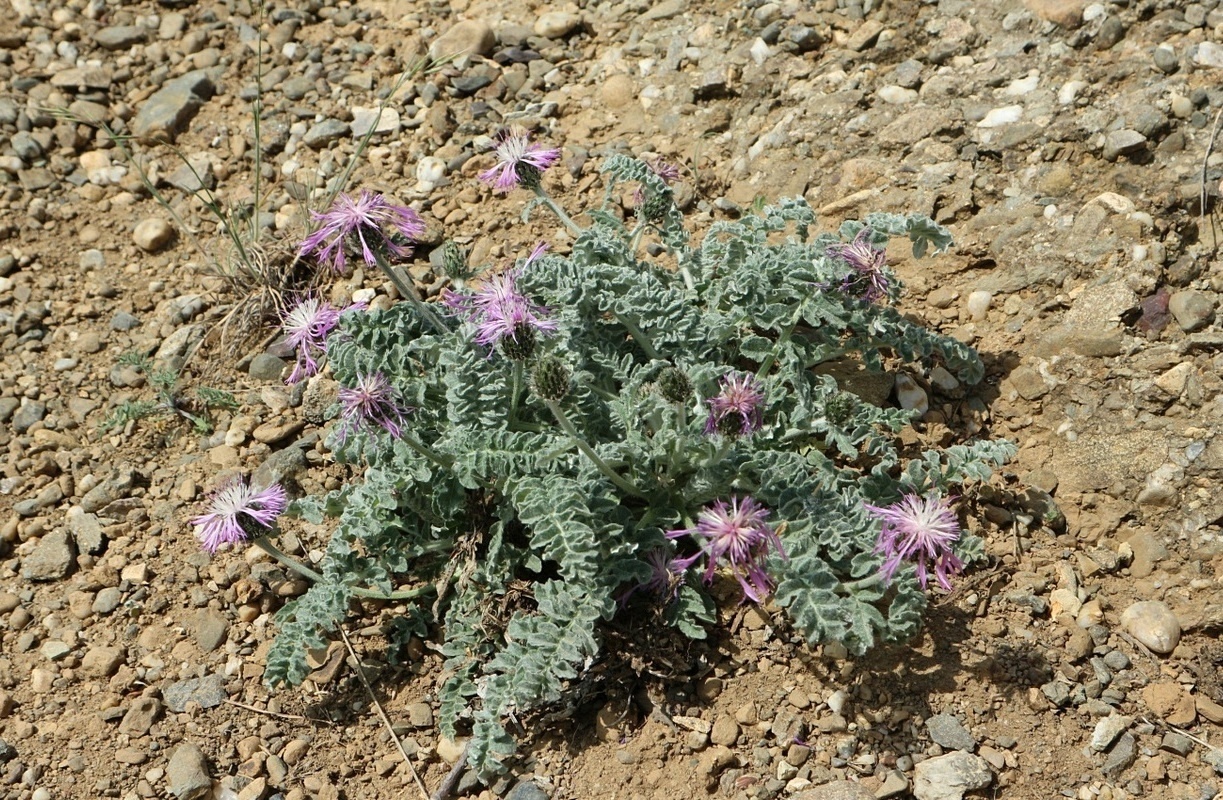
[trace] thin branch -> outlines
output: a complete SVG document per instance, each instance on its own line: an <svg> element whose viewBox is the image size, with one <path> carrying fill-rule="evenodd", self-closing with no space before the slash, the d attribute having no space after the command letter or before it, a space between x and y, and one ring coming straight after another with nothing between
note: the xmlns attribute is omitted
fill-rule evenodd
<svg viewBox="0 0 1223 800"><path fill-rule="evenodd" d="M429 800L447 800L456 787L467 765L467 759L470 742L464 748L459 758Z"/></svg>
<svg viewBox="0 0 1223 800"><path fill-rule="evenodd" d="M342 624L338 629L344 643L353 660L356 673L368 693L386 728L408 767L415 782L424 800L430 800L428 791L416 770L401 741L394 729L386 713L378 700L354 650Z"/></svg>
<svg viewBox="0 0 1223 800"><path fill-rule="evenodd" d="M256 713L290 721L302 721L316 723L333 724L329 721L305 716L301 715L281 713L259 708L255 706L226 698L223 702Z"/></svg>
<svg viewBox="0 0 1223 800"><path fill-rule="evenodd" d="M1207 178L1207 165L1219 130L1220 122L1223 117L1223 108L1221 108L1215 118L1211 134L1202 162L1200 191L1199 238L1201 229L1205 221L1208 196L1206 184ZM1212 230L1214 226L1214 219L1212 215L1211 220ZM1218 250L1217 245L1211 250Z"/></svg>

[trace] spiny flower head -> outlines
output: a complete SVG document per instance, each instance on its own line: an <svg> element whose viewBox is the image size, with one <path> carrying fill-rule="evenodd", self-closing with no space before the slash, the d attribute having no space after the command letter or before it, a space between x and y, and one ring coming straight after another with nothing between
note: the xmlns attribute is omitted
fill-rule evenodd
<svg viewBox="0 0 1223 800"><path fill-rule="evenodd" d="M732 372L722 378L720 393L707 401L711 410L705 426L706 433L717 432L727 436L745 436L759 429L762 423L762 405L764 401L763 386L751 375Z"/></svg>
<svg viewBox="0 0 1223 800"><path fill-rule="evenodd" d="M475 343L492 348L501 345L504 354L513 360L525 360L533 350L537 334L551 334L557 330L557 322L548 318L549 310L533 302L518 290L517 281L522 272L547 251L547 245L540 243L521 266L491 277L475 292L463 294L448 293L444 303L453 313L476 325Z"/></svg>
<svg viewBox="0 0 1223 800"><path fill-rule="evenodd" d="M318 359L325 354L328 336L338 324L342 313L349 310L365 308L362 302L341 309L315 296L306 296L298 301L294 306L285 311L282 317L282 326L286 334L285 342L296 349L297 362L286 383L294 384L317 373L319 368Z"/></svg>
<svg viewBox="0 0 1223 800"><path fill-rule="evenodd" d="M560 159L560 153L558 149L530 143L530 133L519 126L512 126L499 131L495 148L497 163L479 175L480 180L491 185L496 192L506 193L521 184L533 189L538 187L542 173Z"/></svg>
<svg viewBox="0 0 1223 800"><path fill-rule="evenodd" d="M344 440L359 427L366 425L376 425L384 429L394 438L400 438L402 431L401 426L405 424L405 415L410 410L401 406L394 388L381 371L357 376L356 387L339 389L339 399L341 406L340 442Z"/></svg>
<svg viewBox="0 0 1223 800"><path fill-rule="evenodd" d="M885 270L886 264L886 251L871 244L872 229L864 226L850 243L829 245L826 250L826 254L844 260L852 269L840 284L841 291L870 303L886 298L891 290L892 280Z"/></svg>
<svg viewBox="0 0 1223 800"><path fill-rule="evenodd" d="M304 239L300 247L300 254L313 253L319 261L330 262L335 272L342 272L346 265L346 252L348 248L360 254L363 261L369 266L377 266L379 256L388 253L401 259L411 255L411 246L396 241L396 237L413 242L424 234L425 226L419 215L410 208L390 203L383 195L363 190L355 199L346 193L340 193L330 209L322 213L312 212L313 219L321 223L319 228Z"/></svg>
<svg viewBox="0 0 1223 800"><path fill-rule="evenodd" d="M657 220L665 213L668 200L664 197L647 198L643 186L638 186L633 195L633 204L640 208L646 219ZM679 178L679 168L657 156L653 158L641 158L648 168L668 185Z"/></svg>
<svg viewBox="0 0 1223 800"><path fill-rule="evenodd" d="M687 535L702 539L701 546L707 560L704 578L706 583L711 582L720 563L726 566L740 584L746 598L760 603L774 585L764 570L762 562L768 556L770 549L785 558L784 550L778 534L768 523L769 510L749 496L732 499L730 503L720 500L700 512L695 528L671 531L665 535L672 539Z"/></svg>
<svg viewBox="0 0 1223 800"><path fill-rule="evenodd" d="M271 528L276 518L285 510L288 501L285 490L277 483L259 491L248 485L242 477L235 476L218 487L211 495L206 513L191 520L191 524L196 527L196 535L204 549L213 554L223 545L246 541L249 536L261 534L260 528Z"/></svg>
<svg viewBox="0 0 1223 800"><path fill-rule="evenodd" d="M874 551L886 557L879 571L886 584L891 581L903 561L915 562L920 585L924 589L927 585L931 565L940 588L951 590L950 576L960 573L964 564L952 551L952 545L961 537L958 520L948 501L933 493L922 497L909 493L899 501L887 507L864 505L867 511L883 523Z"/></svg>

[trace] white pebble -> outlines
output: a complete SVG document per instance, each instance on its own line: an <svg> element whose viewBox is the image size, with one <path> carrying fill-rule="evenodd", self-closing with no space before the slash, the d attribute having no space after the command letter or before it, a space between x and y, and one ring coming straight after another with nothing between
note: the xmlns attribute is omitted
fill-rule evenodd
<svg viewBox="0 0 1223 800"><path fill-rule="evenodd" d="M929 408L929 401L926 392L908 375L901 373L895 377L895 387L898 404L904 409L916 411L919 416L925 414Z"/></svg>
<svg viewBox="0 0 1223 800"><path fill-rule="evenodd" d="M1071 80L1062 85L1058 93L1058 102L1063 105L1069 105L1074 103L1080 91L1089 85L1084 81L1078 80Z"/></svg>
<svg viewBox="0 0 1223 800"><path fill-rule="evenodd" d="M1102 3L1092 3L1084 9L1082 17L1084 23L1089 23L1107 16L1107 10Z"/></svg>
<svg viewBox="0 0 1223 800"><path fill-rule="evenodd" d="M375 290L371 288L363 288L353 292L351 296L352 303L356 304L361 303L368 304L373 301L376 294Z"/></svg>
<svg viewBox="0 0 1223 800"><path fill-rule="evenodd" d="M440 158L433 156L426 156L421 158L416 167L416 176L419 190L427 191L437 186L446 174L446 163Z"/></svg>
<svg viewBox="0 0 1223 800"><path fill-rule="evenodd" d="M1032 70L1026 77L1012 81L1002 92L1004 95L1016 97L1026 95L1038 88L1040 75L1038 70Z"/></svg>
<svg viewBox="0 0 1223 800"><path fill-rule="evenodd" d="M948 393L956 391L960 386L960 382L945 368L941 365L937 365L930 370L929 375L930 382L941 390Z"/></svg>
<svg viewBox="0 0 1223 800"><path fill-rule="evenodd" d="M829 696L826 701L829 708L833 713L840 714L844 711L848 700L848 693L842 689L838 689Z"/></svg>
<svg viewBox="0 0 1223 800"><path fill-rule="evenodd" d="M1149 250L1146 245L1136 244L1132 248L1132 259L1136 262L1141 262L1146 260L1149 254Z"/></svg>
<svg viewBox="0 0 1223 800"><path fill-rule="evenodd" d="M985 320L991 305L993 296L991 292L982 290L978 290L969 294L966 304L966 309L971 321L976 322L980 322Z"/></svg>
<svg viewBox="0 0 1223 800"><path fill-rule="evenodd" d="M913 102L918 98L918 93L914 90L905 88L895 85L883 86L878 92L878 97L886 103L899 105Z"/></svg>
<svg viewBox="0 0 1223 800"><path fill-rule="evenodd" d="M1165 603L1158 601L1139 601L1128 607L1123 613L1120 621L1123 629L1153 652L1160 654L1169 654L1176 648L1181 636L1181 626L1175 614Z"/></svg>
<svg viewBox="0 0 1223 800"><path fill-rule="evenodd" d="M770 54L770 47L763 39L757 38L753 43L750 49L750 54L757 65L763 64Z"/></svg>
<svg viewBox="0 0 1223 800"><path fill-rule="evenodd" d="M1012 105L991 109L977 125L981 128L992 128L999 127L1016 122L1022 118L1023 114L1023 106L1019 105Z"/></svg>

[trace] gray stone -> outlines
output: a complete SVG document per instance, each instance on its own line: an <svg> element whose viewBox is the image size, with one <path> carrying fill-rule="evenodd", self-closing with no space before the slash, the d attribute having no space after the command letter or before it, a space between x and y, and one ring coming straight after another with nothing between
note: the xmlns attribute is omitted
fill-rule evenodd
<svg viewBox="0 0 1223 800"><path fill-rule="evenodd" d="M1195 332L1209 325L1215 319L1215 300L1212 295L1194 290L1183 290L1172 294L1168 302L1168 308L1184 332Z"/></svg>
<svg viewBox="0 0 1223 800"><path fill-rule="evenodd" d="M166 180L171 185L185 192L194 193L205 189L212 190L217 185L211 158L206 153L196 153L187 156L186 160L175 169Z"/></svg>
<svg viewBox="0 0 1223 800"><path fill-rule="evenodd" d="M1121 156L1131 154L1143 149L1147 141L1147 137L1135 130L1129 129L1115 130L1106 135L1102 154L1105 160L1115 161Z"/></svg>
<svg viewBox="0 0 1223 800"><path fill-rule="evenodd" d="M582 23L581 17L577 14L563 11L551 11L541 14L535 21L533 29L536 35L550 39L558 39L567 36L578 28Z"/></svg>
<svg viewBox="0 0 1223 800"><path fill-rule="evenodd" d="M1090 743L1091 749L1096 752L1103 752L1109 748L1123 732L1127 730L1133 721L1133 717L1111 714L1109 716L1099 721L1094 728Z"/></svg>
<svg viewBox="0 0 1223 800"><path fill-rule="evenodd" d="M1116 778L1134 762L1137 754L1136 739L1131 733L1125 731L1118 739L1109 752L1102 767L1102 771L1105 777L1111 780Z"/></svg>
<svg viewBox="0 0 1223 800"><path fill-rule="evenodd" d="M206 331L205 326L200 324L181 327L164 339L154 356L155 363L160 369L180 370L188 355L203 339Z"/></svg>
<svg viewBox="0 0 1223 800"><path fill-rule="evenodd" d="M211 609L200 611L196 621L196 640L199 647L205 653L215 650L227 640L229 622L222 613Z"/></svg>
<svg viewBox="0 0 1223 800"><path fill-rule="evenodd" d="M303 99L309 92L314 90L315 81L305 76L299 75L288 78L281 86L281 91L287 99L295 101Z"/></svg>
<svg viewBox="0 0 1223 800"><path fill-rule="evenodd" d="M431 728L434 723L434 717L431 706L427 703L421 702L417 702L409 705L407 709L409 725L415 728L420 729Z"/></svg>
<svg viewBox="0 0 1223 800"><path fill-rule="evenodd" d="M162 712L162 703L157 698L144 696L136 699L126 713L119 725L119 731L133 736L142 736L146 734Z"/></svg>
<svg viewBox="0 0 1223 800"><path fill-rule="evenodd" d="M1171 653L1176 647L1180 640L1182 629L1179 621L1171 608L1161 601L1140 601L1130 605L1122 614L1120 621L1123 629L1153 652L1163 655Z"/></svg>
<svg viewBox="0 0 1223 800"><path fill-rule="evenodd" d="M105 615L114 611L120 603L122 598L122 592L116 587L105 587L98 592L94 599L91 609L94 613Z"/></svg>
<svg viewBox="0 0 1223 800"><path fill-rule="evenodd" d="M0 397L0 422L8 422L21 405L21 401L15 397L8 396L6 397Z"/></svg>
<svg viewBox="0 0 1223 800"><path fill-rule="evenodd" d="M12 416L11 423L13 430L18 433L25 433L32 426L43 419L46 413L46 405L38 401L31 401L21 405Z"/></svg>
<svg viewBox="0 0 1223 800"><path fill-rule="evenodd" d="M833 781L816 787L803 790L791 795L791 800L874 800L878 796L883 796L871 792L859 783L850 781Z"/></svg>
<svg viewBox="0 0 1223 800"><path fill-rule="evenodd" d="M280 379L286 365L284 360L269 353L261 353L253 358L249 366L248 371L251 377L257 380L276 381Z"/></svg>
<svg viewBox="0 0 1223 800"><path fill-rule="evenodd" d="M139 319L131 314L126 312L120 311L113 316L109 326L114 330L124 332L129 331L137 327L141 324Z"/></svg>
<svg viewBox="0 0 1223 800"><path fill-rule="evenodd" d="M92 89L106 90L111 87L113 79L109 70L103 67L84 67L82 68L73 68L57 71L50 77L50 83L54 86L77 91Z"/></svg>
<svg viewBox="0 0 1223 800"><path fill-rule="evenodd" d="M179 800L202 800L212 793L212 783L207 760L202 750L196 744L186 743L178 746L174 752L166 769L167 790Z"/></svg>
<svg viewBox="0 0 1223 800"><path fill-rule="evenodd" d="M199 110L203 104L214 92L213 82L204 70L196 70L169 82L145 101L131 124L132 133L144 142L167 141L172 142Z"/></svg>
<svg viewBox="0 0 1223 800"><path fill-rule="evenodd" d="M70 510L66 517L67 525L73 536L78 552L93 555L101 554L105 546L106 538L103 532L101 522L95 514Z"/></svg>
<svg viewBox="0 0 1223 800"><path fill-rule="evenodd" d="M350 124L336 119L329 118L317 123L307 130L302 140L305 145L313 149L320 149L331 143L348 136L350 129Z"/></svg>
<svg viewBox="0 0 1223 800"><path fill-rule="evenodd" d="M148 31L143 27L131 25L105 27L99 30L93 36L95 42L104 49L115 51L127 49L136 44L144 42Z"/></svg>
<svg viewBox="0 0 1223 800"><path fill-rule="evenodd" d="M59 182L51 171L42 167L35 167L21 171L18 177L22 188L29 192L38 192L58 186Z"/></svg>
<svg viewBox="0 0 1223 800"><path fill-rule="evenodd" d="M162 693L166 704L171 712L180 713L184 711L188 703L195 702L205 709L216 707L222 703L227 697L224 687L222 675L215 673L204 677L189 679L177 682L165 688Z"/></svg>
<svg viewBox="0 0 1223 800"><path fill-rule="evenodd" d="M981 789L993 782L993 774L985 760L969 753L959 751L917 763L915 767L913 793L916 800L960 800L966 792Z"/></svg>
<svg viewBox="0 0 1223 800"><path fill-rule="evenodd" d="M30 132L20 131L11 137L10 144L16 154L26 163L31 163L43 156L43 148Z"/></svg>
<svg viewBox="0 0 1223 800"><path fill-rule="evenodd" d="M273 453L252 473L252 481L255 485L264 486L269 486L275 483L293 482L308 469L308 465L303 450L297 446L291 446Z"/></svg>
<svg viewBox="0 0 1223 800"><path fill-rule="evenodd" d="M934 742L947 749L972 751L976 748L977 742L963 726L957 718L949 714L938 714L926 720L927 731Z"/></svg>
<svg viewBox="0 0 1223 800"><path fill-rule="evenodd" d="M14 747L2 739L0 739L0 764L5 764L17 757L17 752Z"/></svg>
<svg viewBox="0 0 1223 800"><path fill-rule="evenodd" d="M41 539L30 554L22 559L21 575L27 580L38 581L51 581L61 579L67 575L74 565L75 555L71 538L65 530L58 529L48 534Z"/></svg>
<svg viewBox="0 0 1223 800"><path fill-rule="evenodd" d="M548 800L548 794L533 782L527 781L517 784L506 796L506 800Z"/></svg>
<svg viewBox="0 0 1223 800"><path fill-rule="evenodd" d="M1181 734L1171 731L1165 733L1161 742L1160 749L1166 750L1182 757L1186 757L1193 749L1194 745L1193 741Z"/></svg>

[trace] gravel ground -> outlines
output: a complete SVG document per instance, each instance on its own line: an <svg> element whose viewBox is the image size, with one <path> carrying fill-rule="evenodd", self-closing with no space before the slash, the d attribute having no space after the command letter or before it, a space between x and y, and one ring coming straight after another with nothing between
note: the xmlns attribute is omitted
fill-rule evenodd
<svg viewBox="0 0 1223 800"><path fill-rule="evenodd" d="M349 184L384 191L420 210L431 228L410 270L428 294L442 287L429 254L446 237L469 247L473 263L493 263L545 237L563 252L568 236L541 216L519 224L520 197L496 198L474 178L491 163L487 138L508 121L528 126L565 153L547 185L571 210L600 190L597 165L608 152L655 153L684 168L679 194L694 229L748 212L757 198L804 195L828 226L869 211L926 212L955 231L956 249L932 261L890 254L907 287L904 311L979 348L989 365L985 385L966 389L936 371L850 385L887 403L920 391L930 409L906 436L916 444L985 433L1018 441L1019 457L974 503L971 525L986 538L990 557L936 604L920 640L853 660L831 647L807 649L771 609L723 607L727 634L633 672L634 643L613 648L581 704L530 720L518 775L487 788L462 779L459 795L490 798L962 798L1213 798L1223 780L1222 627L1223 332L1218 322L1217 201L1223 153L1210 154L1223 94L1223 9L1216 1L1134 0L704 2L633 0L555 5L477 0L308 2L253 11L249 1L10 0L0 38L0 798L404 798L419 793L339 644L316 656L319 668L301 689L271 693L260 682L276 609L305 586L256 552L200 553L188 524L207 491L235 470L286 480L295 493L321 493L347 479L325 448L327 376L296 390L282 383L288 363L271 330L222 340L219 326L233 308L252 308L208 267L229 254L195 188L250 212L256 163L251 111L262 56L264 212L252 218L283 243L303 236L303 197L337 176L369 126L378 126ZM440 658L416 642L404 667L387 667L381 628L396 610L369 605L348 623L356 648L427 787L435 789L462 749L434 727ZM141 359L182 371L183 385L230 390L239 407L214 413L215 433L201 434L170 418L102 427L123 401L154 399ZM393 288L359 271L328 285L334 299L392 303ZM130 147L175 214L160 206L114 142L81 119L99 120L134 137ZM304 558L322 548L326 531L299 524L281 542ZM463 53L439 73L394 83L415 57Z"/></svg>

